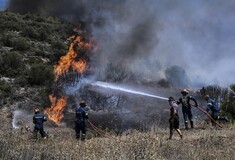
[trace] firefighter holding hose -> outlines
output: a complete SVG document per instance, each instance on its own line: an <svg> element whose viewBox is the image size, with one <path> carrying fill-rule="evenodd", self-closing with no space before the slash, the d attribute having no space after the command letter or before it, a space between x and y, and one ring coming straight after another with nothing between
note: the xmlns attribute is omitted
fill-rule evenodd
<svg viewBox="0 0 235 160"><path fill-rule="evenodd" d="M47 138L47 135L44 130L44 126L43 125L46 120L47 122L47 119L44 114L40 113L40 110L37 108L34 109L35 114L33 118L33 123L35 124L34 131L34 138L37 139L37 133L39 132L42 138L45 139Z"/></svg>
<svg viewBox="0 0 235 160"><path fill-rule="evenodd" d="M173 97L169 97L168 100L170 107L171 105L170 112L170 117L169 121L170 125L170 134L169 139L172 139L173 133L174 128L180 136L181 140L182 138L183 137L181 132L179 128L179 118L177 110L178 110L178 106L176 101L175 101Z"/></svg>
<svg viewBox="0 0 235 160"><path fill-rule="evenodd" d="M216 123L217 122L213 122L218 120L223 120L227 122L228 122L228 121L227 117L223 116L219 116L219 112L220 110L218 106L213 99L212 100L208 94L207 96L206 94L205 99L207 103L206 113L207 112L212 111L211 116L214 120L214 121L212 119L211 122L213 126L216 124Z"/></svg>
<svg viewBox="0 0 235 160"><path fill-rule="evenodd" d="M183 89L181 92L182 96L177 102L177 104L182 104L182 111L185 124L185 129L188 130L188 123L187 119L189 119L191 127L191 128L195 128L194 127L193 117L191 109L192 107L190 103L191 99L195 104L195 107L199 107L198 106L196 99L191 96L187 96L189 92L188 91L187 89Z"/></svg>
<svg viewBox="0 0 235 160"><path fill-rule="evenodd" d="M85 108L87 105L85 101L81 101L80 103L80 107L76 109L75 125L76 139L80 139L80 132L82 132L81 140L84 141L86 137L86 125L85 120L88 119L88 114L86 110L85 109Z"/></svg>

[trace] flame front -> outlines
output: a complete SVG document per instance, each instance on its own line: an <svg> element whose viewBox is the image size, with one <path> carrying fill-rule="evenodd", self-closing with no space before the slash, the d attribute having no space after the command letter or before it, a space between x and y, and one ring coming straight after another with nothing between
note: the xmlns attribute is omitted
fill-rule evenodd
<svg viewBox="0 0 235 160"><path fill-rule="evenodd" d="M72 68L72 70L77 72L80 74L81 74L86 70L87 60L84 58L79 58L77 61L78 55L79 54L75 52L74 47L76 44L77 49L83 51L87 51L93 46L92 42L84 42L81 40L85 37L81 36L72 36L68 39L74 39L74 41L70 44L69 51L66 55L61 57L59 62L57 66L56 64L54 67L54 70L56 74L56 81L60 75L61 76L69 71L70 68Z"/></svg>
<svg viewBox="0 0 235 160"><path fill-rule="evenodd" d="M56 75L55 83L57 81L59 77L64 76L69 72L74 72L80 74L84 73L86 71L87 61L87 54L88 52L94 45L92 41L85 41L85 35L81 35L77 36L74 35L69 38L69 40L73 40L73 41L70 45L68 53L64 56L61 57L57 65L54 66L54 71ZM63 113L64 109L66 106L68 97L64 96L59 96L62 98L58 98L52 94L49 96L51 103L51 107L44 110L44 113L48 115L48 118L55 122L56 124L60 125L61 121L64 116ZM60 94L63 93L62 91Z"/></svg>
<svg viewBox="0 0 235 160"><path fill-rule="evenodd" d="M63 112L65 107L67 103L67 99L68 99L67 97L63 97L58 99L54 96L53 95L49 95L50 100L52 104L50 108L46 108L44 111L44 113L48 115L48 118L55 122L58 125L60 125L62 118L64 117Z"/></svg>

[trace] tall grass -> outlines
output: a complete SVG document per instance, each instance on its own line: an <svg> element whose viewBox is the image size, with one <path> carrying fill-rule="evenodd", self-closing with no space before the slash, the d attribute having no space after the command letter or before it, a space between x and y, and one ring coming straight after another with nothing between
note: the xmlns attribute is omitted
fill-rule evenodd
<svg viewBox="0 0 235 160"><path fill-rule="evenodd" d="M39 138L36 142L33 141L31 133L22 133L18 130L0 131L0 159L22 159L26 160L31 159L77 159L81 160L89 159L116 160L135 159L140 160L144 159L148 160L165 159L204 159L208 160L213 159L234 159L235 155L235 126L229 126L222 129L196 129L187 131L182 130L184 137L181 141L176 132L173 136L173 140L168 140L169 130L165 129L160 129L143 132L133 130L126 132L119 136L113 136L113 138L94 137L93 132L88 132L88 138L85 142L77 141L74 137L74 132L72 129L64 128L58 128L55 130L52 128L45 128L49 133L49 140L43 140Z"/></svg>

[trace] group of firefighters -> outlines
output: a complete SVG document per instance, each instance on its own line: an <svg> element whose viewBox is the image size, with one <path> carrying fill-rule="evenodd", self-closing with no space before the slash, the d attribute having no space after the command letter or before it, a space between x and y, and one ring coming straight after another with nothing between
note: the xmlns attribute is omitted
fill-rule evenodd
<svg viewBox="0 0 235 160"><path fill-rule="evenodd" d="M173 97L169 97L168 100L170 107L170 117L169 121L170 125L170 134L169 139L172 139L173 133L174 128L180 136L182 140L183 136L179 128L179 126L178 105L181 104L182 106L182 112L184 120L185 128L187 130L189 129L188 124L188 120L189 120L191 128L194 128L193 115L191 110L192 106L197 107L198 107L198 103L197 103L196 99L191 96L188 96L188 92L189 93L187 89L184 89L181 91L182 97L177 100L176 101ZM85 108L87 105L85 101L81 101L80 103L80 107L76 108L75 124L75 128L76 138L77 139L84 141L86 136L86 121L88 118L88 113L86 109ZM37 136L38 131L40 133L42 138L46 139L47 135L44 130L43 123L47 120L45 115L41 113L40 112L38 108L35 109L35 114L33 118L33 123L35 124L34 131L35 139ZM227 118L223 116L218 117L219 113L219 108L218 106L213 99L211 99L209 95L206 95L205 98L207 105L206 112L212 111L211 116L213 118L212 125L215 125L215 121L219 119L227 121ZM193 103L195 104L191 104L191 101L195 102Z"/></svg>
<svg viewBox="0 0 235 160"><path fill-rule="evenodd" d="M188 96L188 92L189 93L187 89L184 89L181 91L182 97L177 100L176 101L173 97L169 97L168 100L170 107L171 105L170 112L170 117L169 121L170 125L170 134L169 139L172 139L173 133L174 128L180 136L181 140L183 137L183 136L179 128L179 122L178 109L178 105L181 104L182 106L182 112L184 120L185 128L187 130L189 129L188 124L188 118L190 123L191 128L194 128L194 125L192 111L191 112L192 106L197 107L198 107L198 103L197 103L196 99L191 96ZM209 113L207 112L211 111L211 121L213 126L217 124L215 122L218 120L223 120L227 122L229 120L224 116L219 116L219 112L220 110L218 106L214 100L208 95L206 95L205 98L207 105L206 112ZM191 104L191 101L195 102L193 103L195 104Z"/></svg>

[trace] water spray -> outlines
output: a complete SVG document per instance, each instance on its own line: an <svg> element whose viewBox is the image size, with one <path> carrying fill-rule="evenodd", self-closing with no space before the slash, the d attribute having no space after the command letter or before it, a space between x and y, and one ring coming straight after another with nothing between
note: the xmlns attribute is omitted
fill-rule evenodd
<svg viewBox="0 0 235 160"><path fill-rule="evenodd" d="M120 91L134 94L145 96L156 98L164 100L168 100L168 98L154 95L143 92L137 91L131 89L127 89L123 87L122 87L112 84L106 82L102 82L99 81L95 82L90 85L95 86L96 86L104 88L109 89Z"/></svg>

